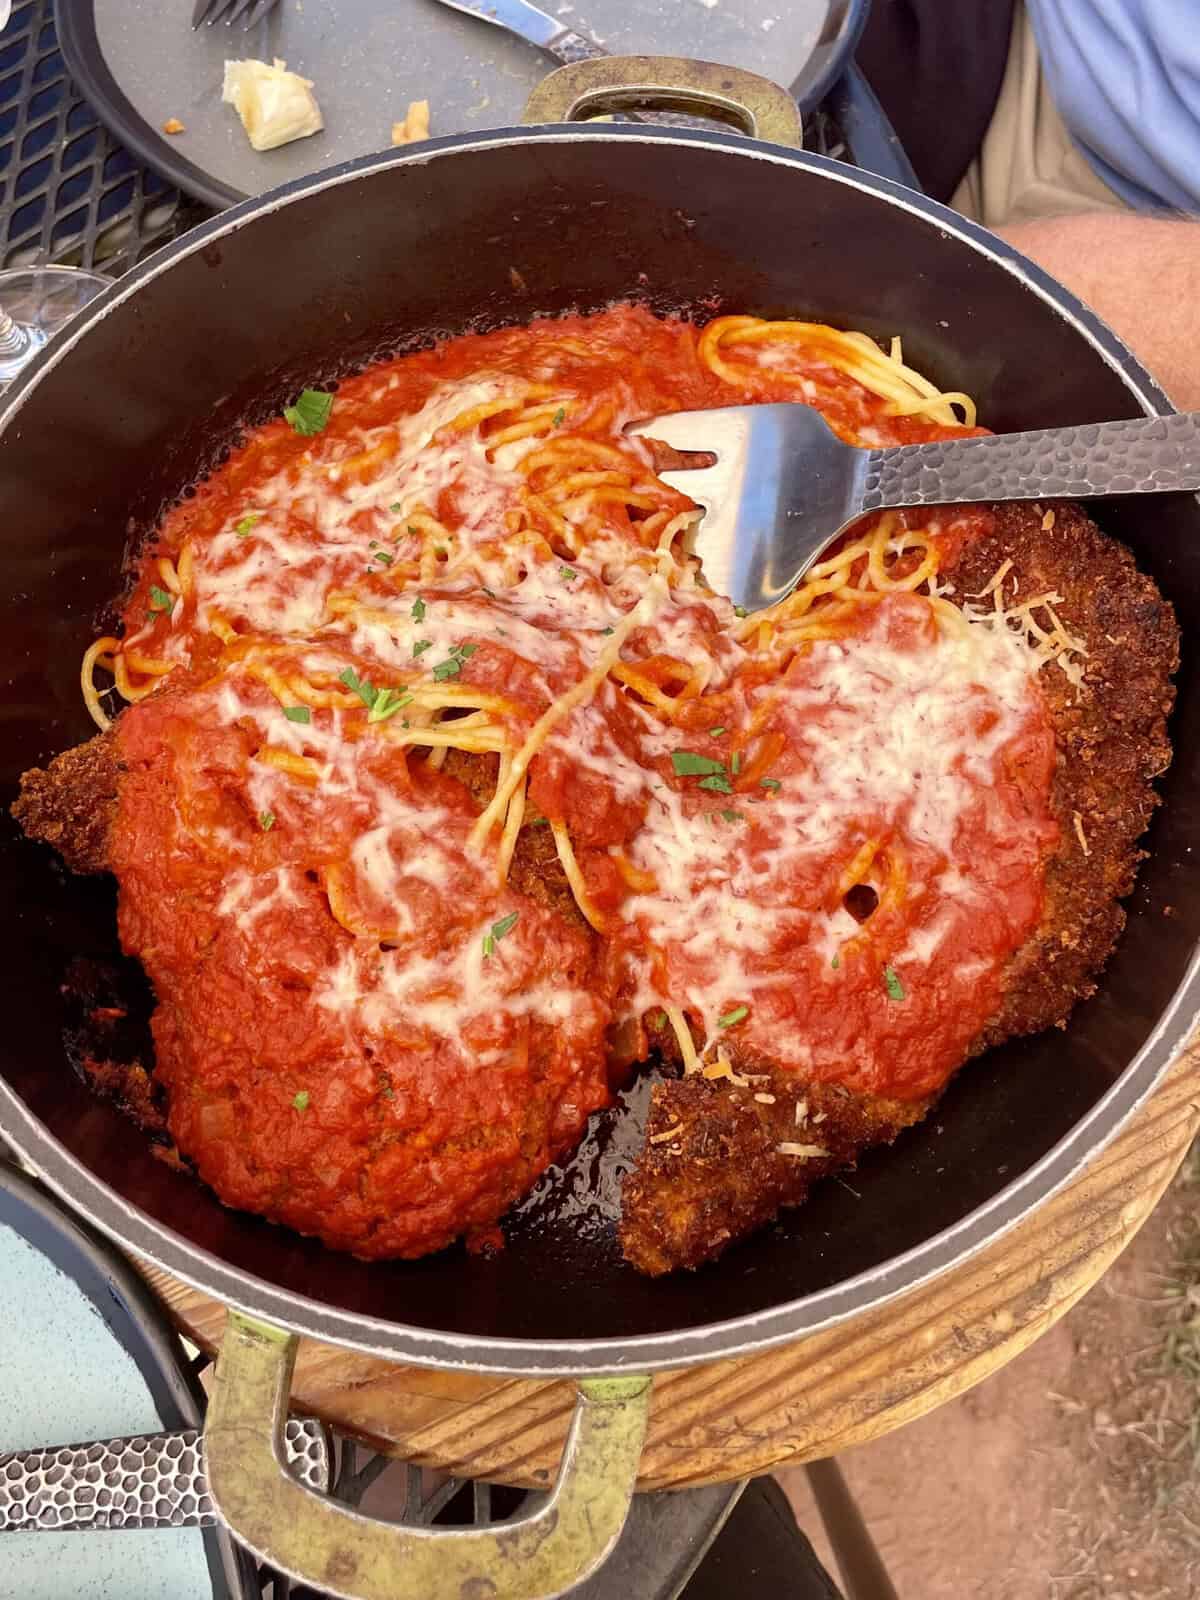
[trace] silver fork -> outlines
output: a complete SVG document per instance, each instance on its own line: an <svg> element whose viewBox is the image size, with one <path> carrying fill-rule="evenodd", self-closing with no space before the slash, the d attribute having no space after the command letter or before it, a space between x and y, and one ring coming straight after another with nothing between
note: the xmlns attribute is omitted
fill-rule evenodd
<svg viewBox="0 0 1200 1600"><path fill-rule="evenodd" d="M852 522L866 514L884 509L1006 500L1086 499L1119 495L1200 491L1200 413L967 438L876 450L848 446L835 436L817 411L800 402L682 412L637 422L625 430L707 458L661 472L661 477L706 508L694 542L710 585L750 612L782 598Z"/></svg>
<svg viewBox="0 0 1200 1600"><path fill-rule="evenodd" d="M212 25L222 20L230 27L241 18L243 29L249 29L266 18L278 4L278 0L195 0L191 25L193 30L203 25Z"/></svg>

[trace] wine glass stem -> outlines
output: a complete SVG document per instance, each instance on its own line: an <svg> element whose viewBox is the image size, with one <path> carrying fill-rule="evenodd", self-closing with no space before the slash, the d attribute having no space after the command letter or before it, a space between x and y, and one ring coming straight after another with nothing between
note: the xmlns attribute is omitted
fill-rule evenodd
<svg viewBox="0 0 1200 1600"><path fill-rule="evenodd" d="M0 384L10 381L48 340L45 332L35 327L17 322L0 305Z"/></svg>

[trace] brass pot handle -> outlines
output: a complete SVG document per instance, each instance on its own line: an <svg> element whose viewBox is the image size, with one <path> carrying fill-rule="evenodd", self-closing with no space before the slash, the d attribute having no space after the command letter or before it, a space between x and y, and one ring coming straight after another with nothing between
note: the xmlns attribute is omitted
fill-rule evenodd
<svg viewBox="0 0 1200 1600"><path fill-rule="evenodd" d="M204 1432L208 1482L213 1501L234 1535L275 1568L343 1600L394 1600L399 1593L441 1600L486 1593L492 1600L551 1600L579 1583L606 1558L624 1524L634 1489L648 1410L650 1380L646 1377L583 1380L554 1490L540 1509L526 1518L483 1529L453 1530L407 1527L376 1521L305 1488L285 1467L280 1441L298 1338L231 1310L220 1352Z"/></svg>
<svg viewBox="0 0 1200 1600"><path fill-rule="evenodd" d="M790 93L769 79L745 70L674 56L607 56L566 65L549 74L532 92L521 118L525 124L567 123L618 111L658 109L705 115L730 123L750 137L790 147L800 147L802 134L800 112Z"/></svg>

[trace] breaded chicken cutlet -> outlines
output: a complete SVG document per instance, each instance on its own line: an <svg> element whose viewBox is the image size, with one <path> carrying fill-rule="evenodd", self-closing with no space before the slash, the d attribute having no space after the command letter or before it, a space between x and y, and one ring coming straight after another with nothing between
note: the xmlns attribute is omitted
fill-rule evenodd
<svg viewBox="0 0 1200 1600"><path fill-rule="evenodd" d="M1137 845L1157 802L1152 781L1170 762L1166 723L1173 701L1172 675L1178 665L1179 631L1171 608L1124 547L1102 534L1080 508L1059 504L1049 516L1037 505L1020 503L995 506L991 533L971 541L941 574L961 598L982 592L1005 562L1018 593L1058 592L1057 614L1088 649L1081 688L1057 670L1043 669L1039 681L1052 715L1057 751L1052 800L1061 835L1047 861L1043 920L1035 933L1009 960L1001 1006L970 1049L971 1057L1011 1037L1064 1024L1075 1003L1089 994L1125 923L1119 899L1131 891L1141 852ZM628 1260L649 1275L699 1265L807 1196L812 1184L924 1117L935 1103L860 1096L837 1084L808 1084L759 1056L743 1056L731 1045L731 1061L743 1084L687 1076L655 1087L642 1156L624 1185L621 1243Z"/></svg>
<svg viewBox="0 0 1200 1600"><path fill-rule="evenodd" d="M1008 1038L1064 1023L1075 1003L1089 993L1125 922L1119 899L1131 892L1141 836L1157 801L1151 783L1171 759L1165 724L1173 699L1170 679L1178 661L1178 631L1171 609L1124 548L1102 534L1079 508L1013 504L993 508L990 531L968 542L938 576L961 599L984 592L1006 562L1008 580L1019 593L1057 592L1059 617L1087 648L1081 684L1048 666L1038 679L1052 718L1057 755L1051 800L1060 835L1046 862L1044 910L1039 927L1008 962L1000 1005L969 1050L972 1056ZM936 1097L900 1099L856 1093L842 1084L814 1081L730 1040L730 1075L714 1081L696 1073L663 1082L653 1092L643 1152L625 1183L620 1241L631 1264L651 1275L699 1265L806 1196L814 1181L852 1165L861 1151L887 1141L927 1114ZM76 872L103 871L121 773L114 734L103 735L26 775L14 813L28 835L53 844ZM511 868L514 888L563 915L589 937L547 830L530 811ZM465 783L481 810L495 787L495 758L451 752L443 771ZM664 1059L679 1065L679 1044L660 1019L647 1032Z"/></svg>

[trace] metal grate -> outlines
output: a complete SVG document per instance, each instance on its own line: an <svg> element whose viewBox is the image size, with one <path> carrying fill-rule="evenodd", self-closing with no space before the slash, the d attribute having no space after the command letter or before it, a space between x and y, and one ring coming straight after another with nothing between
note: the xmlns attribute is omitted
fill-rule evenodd
<svg viewBox="0 0 1200 1600"><path fill-rule="evenodd" d="M17 0L10 22L0 35L0 266L13 267L47 262L96 268L116 276L208 214L141 165L104 130L69 78L57 45L52 0Z"/></svg>

